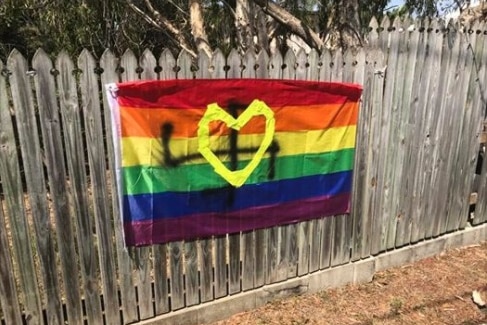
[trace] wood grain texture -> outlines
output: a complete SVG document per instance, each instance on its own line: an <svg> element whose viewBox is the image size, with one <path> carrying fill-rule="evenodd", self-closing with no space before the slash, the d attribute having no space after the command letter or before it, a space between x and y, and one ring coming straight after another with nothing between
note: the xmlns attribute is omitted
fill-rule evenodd
<svg viewBox="0 0 487 325"><path fill-rule="evenodd" d="M15 278L12 260L12 253L9 247L5 217L2 204L0 204L0 244L2 248L0 251L0 302L2 317L7 324L21 324L21 312L19 304L17 303L19 296L15 284ZM13 154L13 150L15 150L15 140L8 102L7 83L3 73L0 77L0 152L2 157L8 157ZM9 182L4 180L4 170L4 159L0 159L0 182L2 182L2 190L6 196L15 195L11 192L13 188L9 188ZM18 168L15 173L9 176L14 176L21 188L21 185ZM18 215L24 219L24 208L17 211ZM50 313L54 312L58 314L60 310L53 310L56 306L49 306ZM4 64L0 60L0 71L4 71Z"/></svg>
<svg viewBox="0 0 487 325"><path fill-rule="evenodd" d="M39 249L45 249L45 258L53 258L44 262L45 272L51 272L50 277L57 277L57 271L53 257L54 243L54 237L51 233L51 223L48 210L44 176L43 170L44 166L40 146L39 135L35 115L34 101L29 76L27 75L28 67L27 60L15 49L7 59L7 68L10 73L9 79L13 106L19 137L19 143L22 155L22 163L27 185L27 191L32 212L36 232L35 237ZM2 130L7 140L2 147L3 153L0 157L0 171L3 189L7 190L7 211L12 234L13 248L16 259L15 263L23 268L19 278L22 293L20 297L24 307L23 313L30 324L40 324L42 315L41 308L41 299L37 284L37 277L35 272L29 232L24 207L24 197L21 178L18 168L17 153L13 130L4 111L2 121ZM57 280L50 278L50 283L55 292L59 292ZM59 319L59 311L54 311L54 315L49 315L54 319Z"/></svg>
<svg viewBox="0 0 487 325"><path fill-rule="evenodd" d="M111 193L111 199L114 222L114 227L118 273L118 277L120 290L121 305L123 306L122 311L123 322L128 323L133 322L138 320L135 286L132 274L133 267L131 258L129 254L129 250L125 247L124 240L123 227L121 215L121 204L118 197L119 190L115 164L116 159L114 145L112 140L113 136L113 131L111 125L106 124L107 152L109 167L109 176L111 180L109 189ZM102 86L112 83L120 81L120 76L118 68L119 61L110 50L106 50L103 54L100 60L100 66L103 70L101 77ZM108 103L107 92L103 90L103 110L105 121L111 121L111 114ZM157 307L160 300L156 300L156 307ZM167 297L165 297L165 302L167 307Z"/></svg>
<svg viewBox="0 0 487 325"><path fill-rule="evenodd" d="M113 243L113 223L112 216L109 205L110 199L107 189L105 154L103 139L102 115L100 109L100 104L99 100L100 90L98 84L98 77L95 72L96 64L94 58L87 50L83 50L78 59L78 67L81 71L80 80L81 98L89 167L91 188L93 195L93 206L98 243L98 250L104 301L104 305L105 318L108 323L120 323L120 319L118 299L118 290L116 280L116 270Z"/></svg>
<svg viewBox="0 0 487 325"><path fill-rule="evenodd" d="M82 322L82 316L81 295L79 291L79 272L77 261L71 257L76 256L74 244L74 236L67 194L67 187L66 182L67 178L61 132L61 127L58 104L55 96L56 92L54 77L51 73L53 65L50 59L44 51L40 49L35 54L32 60L32 65L35 70L34 81L39 113L40 127L43 141L44 159L47 171L47 180L50 184L49 191L51 202L51 212L54 216L57 239L57 247L59 251L60 260L68 322L78 323Z"/></svg>

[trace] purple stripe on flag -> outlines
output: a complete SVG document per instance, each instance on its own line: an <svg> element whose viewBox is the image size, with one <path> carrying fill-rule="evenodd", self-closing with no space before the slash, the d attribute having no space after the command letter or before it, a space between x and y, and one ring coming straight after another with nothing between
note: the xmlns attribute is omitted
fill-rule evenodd
<svg viewBox="0 0 487 325"><path fill-rule="evenodd" d="M226 213L213 213L199 214L178 218L169 218L150 221L129 222L124 224L127 245L134 245L138 246L169 242L183 239L202 238L214 235L220 235L269 227L279 224L288 224L323 216L327 216L348 213L350 202L350 192L338 195L301 200L277 205L265 206Z"/></svg>

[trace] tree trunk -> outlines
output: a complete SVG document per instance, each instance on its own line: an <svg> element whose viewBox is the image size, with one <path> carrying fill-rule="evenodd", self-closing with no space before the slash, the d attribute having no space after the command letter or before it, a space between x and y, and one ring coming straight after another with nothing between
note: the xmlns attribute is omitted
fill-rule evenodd
<svg viewBox="0 0 487 325"><path fill-rule="evenodd" d="M251 3L247 0L236 0L235 15L235 22L237 33L237 39L239 46L242 51L242 54L248 50L254 48L253 35L252 31L253 23L253 12L251 9Z"/></svg>
<svg viewBox="0 0 487 325"><path fill-rule="evenodd" d="M362 45L362 40L360 28L359 14L359 7L358 0L335 0L327 27L328 33L325 38L325 43L327 47L334 48L340 48L345 49L351 47L358 47Z"/></svg>
<svg viewBox="0 0 487 325"><path fill-rule="evenodd" d="M191 32L193 36L196 46L199 51L203 50L211 59L212 56L212 51L210 46L208 40L204 27L204 21L202 13L201 5L200 0L189 0L190 17L191 27Z"/></svg>
<svg viewBox="0 0 487 325"><path fill-rule="evenodd" d="M323 47L324 43L320 38L318 34L309 27L302 23L302 21L297 18L283 8L273 2L266 0L251 0L256 4L261 7L264 12L269 15L273 18L280 24L284 26L292 32L298 36L312 48L317 49L319 52Z"/></svg>

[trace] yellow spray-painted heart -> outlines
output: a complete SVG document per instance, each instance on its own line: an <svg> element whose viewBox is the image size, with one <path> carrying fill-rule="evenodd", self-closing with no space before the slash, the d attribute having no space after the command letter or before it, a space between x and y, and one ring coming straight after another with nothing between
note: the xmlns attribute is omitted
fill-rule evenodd
<svg viewBox="0 0 487 325"><path fill-rule="evenodd" d="M208 105L206 112L198 124L198 150L214 169L216 173L223 177L227 182L236 187L242 186L260 162L272 141L275 129L275 125L274 112L262 101L258 100L254 100L242 114L236 119L226 112L215 103ZM243 169L235 171L230 171L210 149L209 124L213 121L223 121L228 127L239 131L252 118L260 115L264 116L266 120L264 137L258 150L252 159Z"/></svg>

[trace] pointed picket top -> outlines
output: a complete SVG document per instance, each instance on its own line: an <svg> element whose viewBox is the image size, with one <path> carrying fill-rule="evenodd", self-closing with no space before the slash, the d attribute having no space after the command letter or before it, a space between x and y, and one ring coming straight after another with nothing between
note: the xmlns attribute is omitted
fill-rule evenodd
<svg viewBox="0 0 487 325"><path fill-rule="evenodd" d="M392 26L396 32L402 32L403 30L403 21L400 16L396 16L392 23Z"/></svg>
<svg viewBox="0 0 487 325"><path fill-rule="evenodd" d="M283 64L282 77L284 79L295 79L295 73L296 57L294 51L290 49L288 49L288 50L284 56Z"/></svg>
<svg viewBox="0 0 487 325"><path fill-rule="evenodd" d="M176 77L176 60L170 50L166 48L167 49L164 49L160 56L159 61L159 65L162 69L159 75L160 79L163 80L175 79Z"/></svg>
<svg viewBox="0 0 487 325"><path fill-rule="evenodd" d="M483 23L480 22L479 19L475 19L471 25L471 27L472 31L476 34L481 34L479 33L483 32L482 27L483 27Z"/></svg>
<svg viewBox="0 0 487 325"><path fill-rule="evenodd" d="M269 74L269 78L276 79L281 79L282 75L283 58L280 52L281 51L277 51L271 55L269 59L268 68Z"/></svg>
<svg viewBox="0 0 487 325"><path fill-rule="evenodd" d="M55 66L59 73L56 77L59 89L60 103L61 110L73 110L73 111L78 109L78 100L73 81L73 71L75 71L75 66L71 58L67 52L63 50L58 55L55 62Z"/></svg>
<svg viewBox="0 0 487 325"><path fill-rule="evenodd" d="M122 69L121 77L123 82L132 81L139 79L139 73L137 72L138 68L138 64L137 59L134 53L131 49L127 49L123 54L120 60L120 65L123 70Z"/></svg>
<svg viewBox="0 0 487 325"><path fill-rule="evenodd" d="M197 60L197 69L195 72L195 78L199 79L203 79L211 77L210 76L210 72L211 60L209 55L203 50L199 50Z"/></svg>
<svg viewBox="0 0 487 325"><path fill-rule="evenodd" d="M380 24L380 28L384 31L389 31L389 29L391 26L391 21L388 15L384 15L384 16Z"/></svg>
<svg viewBox="0 0 487 325"><path fill-rule="evenodd" d="M32 62L33 66L38 65L38 63L45 64L47 64L51 69L52 67L52 61L46 52L41 48L37 49L32 59Z"/></svg>
<svg viewBox="0 0 487 325"><path fill-rule="evenodd" d="M307 70L308 60L306 52L301 48L297 51L296 58L296 79L299 80L306 80L307 78Z"/></svg>
<svg viewBox="0 0 487 325"><path fill-rule="evenodd" d="M187 51L183 50L179 53L177 60L178 71L177 75L178 79L192 79L194 78L192 68L192 60L193 58Z"/></svg>
<svg viewBox="0 0 487 325"><path fill-rule="evenodd" d="M356 66L353 82L362 85L365 83L365 79L366 59L366 55L365 51L363 47L360 47L357 52L355 56Z"/></svg>
<svg viewBox="0 0 487 325"><path fill-rule="evenodd" d="M368 41L370 47L375 47L378 45L379 33L379 24L375 16L373 16L369 24L369 32L366 37Z"/></svg>
<svg viewBox="0 0 487 325"><path fill-rule="evenodd" d="M268 74L269 72L268 68L269 62L269 57L266 51L265 50L261 50L256 56L256 62L255 77L258 78L262 79L264 78L268 78Z"/></svg>
<svg viewBox="0 0 487 325"><path fill-rule="evenodd" d="M143 80L157 80L158 76L157 71L156 73L157 62L155 57L152 52L148 49L146 48L143 52L139 59L139 63L140 67L142 70L140 74L140 79Z"/></svg>
<svg viewBox="0 0 487 325"><path fill-rule="evenodd" d="M332 54L330 50L329 49L325 49L322 53L320 58L321 62L320 77L320 81L324 81L328 82L331 81L332 60Z"/></svg>
<svg viewBox="0 0 487 325"><path fill-rule="evenodd" d="M91 73L94 71L84 71L90 67L95 67L96 63L94 58L92 54L88 49L84 48L81 52L79 56L77 62L79 71L80 69L82 74L83 73Z"/></svg>
<svg viewBox="0 0 487 325"><path fill-rule="evenodd" d="M308 55L308 79L311 80L319 80L320 62L319 53L314 49L312 49Z"/></svg>
<svg viewBox="0 0 487 325"><path fill-rule="evenodd" d="M433 33L437 33L442 30L443 25L439 20L438 18L432 18L428 30Z"/></svg>
<svg viewBox="0 0 487 325"><path fill-rule="evenodd" d="M377 31L378 27L379 29L379 24L377 18L374 16L373 16L370 21L368 26L370 26L368 27L374 30Z"/></svg>
<svg viewBox="0 0 487 325"><path fill-rule="evenodd" d="M13 75L14 71L13 70L20 65L21 68L24 68L25 71L21 71L22 75L26 73L28 69L28 65L27 61L23 55L15 48L14 48L9 55L7 59L7 69L11 71Z"/></svg>
<svg viewBox="0 0 487 325"><path fill-rule="evenodd" d="M248 49L244 54L242 58L242 65L241 63L242 71L242 78L255 78L256 70L255 71L256 65L256 59L255 54L253 49Z"/></svg>
<svg viewBox="0 0 487 325"><path fill-rule="evenodd" d="M104 71L102 75L109 75L108 80L105 81L109 82L107 81L114 82L118 82L122 79L121 78L119 69L117 69L118 63L118 59L110 49L106 49L103 53L100 59L100 66ZM103 79L107 79L108 78L101 78Z"/></svg>
<svg viewBox="0 0 487 325"><path fill-rule="evenodd" d="M355 51L349 49L344 53L343 58L343 63L344 61L343 70L343 74L342 81L352 83L354 80L354 76L357 64L356 59Z"/></svg>
<svg viewBox="0 0 487 325"><path fill-rule="evenodd" d="M223 53L220 49L216 49L211 59L211 65L213 68L212 74L212 78L225 78L226 74L226 61L225 57Z"/></svg>
<svg viewBox="0 0 487 325"><path fill-rule="evenodd" d="M228 68L229 68L226 74L227 79L228 78L240 78L241 76L242 64L240 56L237 50L236 49L232 49L228 56L226 61L227 63Z"/></svg>

